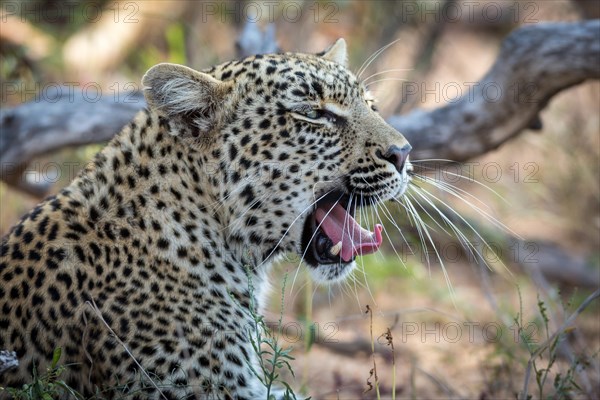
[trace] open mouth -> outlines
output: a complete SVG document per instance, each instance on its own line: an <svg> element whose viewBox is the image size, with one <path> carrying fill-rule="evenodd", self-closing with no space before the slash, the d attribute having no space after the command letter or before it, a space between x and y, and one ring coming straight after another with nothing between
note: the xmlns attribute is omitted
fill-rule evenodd
<svg viewBox="0 0 600 400"><path fill-rule="evenodd" d="M352 263L357 255L364 255L376 252L382 244L382 228L381 224L376 224L373 232L362 227L354 218L357 204L349 204L348 196L340 193L333 193L318 201L315 210L307 217L304 228L302 240L302 247L305 259L308 264L314 266L330 264Z"/></svg>

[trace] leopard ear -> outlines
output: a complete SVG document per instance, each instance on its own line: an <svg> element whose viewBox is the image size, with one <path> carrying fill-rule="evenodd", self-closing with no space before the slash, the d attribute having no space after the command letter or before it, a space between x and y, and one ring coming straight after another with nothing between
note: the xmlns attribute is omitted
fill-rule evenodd
<svg viewBox="0 0 600 400"><path fill-rule="evenodd" d="M232 83L220 81L209 75L181 65L163 63L154 66L148 70L142 79L145 97L150 108L167 117L172 121L180 125L186 130L190 129L194 137L200 133L207 133L215 129L225 112L224 106L232 92Z"/></svg>
<svg viewBox="0 0 600 400"><path fill-rule="evenodd" d="M342 38L340 38L332 45L324 51L317 54L324 58L342 65L346 68L348 66L347 51L347 46L345 40Z"/></svg>

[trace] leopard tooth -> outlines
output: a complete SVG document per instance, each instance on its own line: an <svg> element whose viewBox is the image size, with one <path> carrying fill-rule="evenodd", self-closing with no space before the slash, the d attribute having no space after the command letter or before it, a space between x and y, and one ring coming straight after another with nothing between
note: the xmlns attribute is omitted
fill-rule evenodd
<svg viewBox="0 0 600 400"><path fill-rule="evenodd" d="M340 253L342 246L342 242L340 241L334 246L330 249L330 254L334 256L340 255L338 254Z"/></svg>

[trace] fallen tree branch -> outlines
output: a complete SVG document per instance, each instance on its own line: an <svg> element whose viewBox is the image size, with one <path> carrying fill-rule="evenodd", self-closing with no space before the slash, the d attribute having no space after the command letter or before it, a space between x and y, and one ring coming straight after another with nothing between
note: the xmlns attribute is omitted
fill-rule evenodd
<svg viewBox="0 0 600 400"><path fill-rule="evenodd" d="M600 20L572 23L548 23L524 27L515 31L504 40L499 56L487 74L464 96L452 103L432 111L416 110L406 115L392 116L388 121L406 137L414 148L413 159L435 158L464 161L495 149L527 128L542 129L539 113L558 92L587 80L600 78L600 41L597 36L600 29Z"/></svg>
<svg viewBox="0 0 600 400"><path fill-rule="evenodd" d="M582 22L539 24L518 29L506 38L497 61L481 81L474 85L471 93L457 101L432 111L416 110L408 114L390 117L389 122L407 137L413 146L413 158L441 158L462 161L478 156L498 147L527 128L540 128L539 113L553 96L562 90L587 80L600 78L600 42L597 38L600 20ZM66 95L53 102L31 102L0 112L0 179L12 186L38 197L45 195L50 185L32 183L23 178L22 173L32 159L64 147L105 141L109 139L131 120L137 111L146 105L140 93L123 94L116 100L111 96L105 96L96 103L86 102L81 93L76 92L74 99ZM244 46L267 48L274 43L274 35L268 31L250 40L239 40L240 54L245 52ZM261 39L270 43L256 45ZM499 89L500 96L493 94Z"/></svg>

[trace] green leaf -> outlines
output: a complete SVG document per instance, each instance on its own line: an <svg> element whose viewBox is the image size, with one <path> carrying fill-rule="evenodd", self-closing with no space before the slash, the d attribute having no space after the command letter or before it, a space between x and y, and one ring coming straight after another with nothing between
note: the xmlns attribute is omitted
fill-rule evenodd
<svg viewBox="0 0 600 400"><path fill-rule="evenodd" d="M55 369L61 357L62 350L61 347L57 347L54 351L51 365L51 369Z"/></svg>

